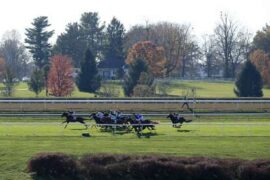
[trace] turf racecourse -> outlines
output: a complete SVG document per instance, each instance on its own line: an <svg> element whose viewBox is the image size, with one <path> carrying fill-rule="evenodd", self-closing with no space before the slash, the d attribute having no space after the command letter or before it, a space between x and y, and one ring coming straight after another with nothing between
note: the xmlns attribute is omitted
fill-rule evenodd
<svg viewBox="0 0 270 180"><path fill-rule="evenodd" d="M202 119L195 119L191 124L186 124L180 129L175 129L168 125L163 125L157 126L156 131L151 132L145 129L142 137L138 138L136 134L132 133L126 133L122 131L118 131L114 134L110 132L102 132L98 129L92 128L85 130L83 126L78 124L73 124L64 129L59 119L41 121L33 119L20 119L20 122L15 120L7 122L3 119L0 120L0 179L31 179L28 174L24 172L28 159L34 154L41 152L62 152L70 154L79 155L90 153L113 153L136 154L157 154L177 156L201 156L227 158L256 159L270 159L270 122L267 118L257 119L245 119L244 116L241 120L233 121L232 119L228 120L217 120L205 121ZM89 132L92 136L88 138L80 135L85 132ZM160 119L161 123L169 122L164 119Z"/></svg>

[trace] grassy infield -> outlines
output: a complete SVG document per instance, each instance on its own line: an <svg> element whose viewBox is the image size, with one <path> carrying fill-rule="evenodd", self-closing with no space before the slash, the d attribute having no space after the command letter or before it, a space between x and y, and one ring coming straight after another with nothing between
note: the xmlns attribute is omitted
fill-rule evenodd
<svg viewBox="0 0 270 180"><path fill-rule="evenodd" d="M199 97L208 97L225 98L223 97L231 98L236 97L233 91L234 87L234 86L233 82L213 82L191 81L178 81L174 80L176 81L171 81L167 90L167 94L169 95L178 96L182 96L187 93L187 89L194 88L196 89L196 96ZM35 94L33 92L29 91L26 83L21 83L16 86L13 97L23 98L30 97L35 97ZM78 97L87 98L94 97L94 94L90 93L87 93L79 92L77 88L76 88L74 92L72 93L72 97ZM123 90L121 86L120 82L116 81L117 82L108 82L108 84L112 86L119 91L119 97L123 97ZM270 89L263 89L264 95L264 97L270 97ZM46 97L44 92L40 93L39 97ZM160 93L157 87L157 93L160 94ZM2 86L0 83L0 87ZM1 93L0 97L2 97Z"/></svg>
<svg viewBox="0 0 270 180"><path fill-rule="evenodd" d="M139 138L133 133L123 133L119 132L115 134L100 131L94 128L85 131L82 126L74 124L64 130L62 125L59 124L60 119L17 119L9 118L7 123L5 118L0 118L0 179L30 179L29 175L24 172L28 159L34 154L41 152L63 152L78 155L89 153L116 153L139 154L162 154L182 156L196 156L223 157L247 159L263 159L270 158L270 144L269 140L270 136L270 123L267 117L259 119L254 119L243 117L239 119L235 117L223 119L205 119L207 118L194 119L193 123L184 125L181 129L175 129L169 126L158 126L155 134L149 134L150 132L146 130L144 135L151 135ZM234 97L232 90L233 84L209 83L197 83L185 82L181 87L195 86L197 87L197 96L204 97ZM17 88L16 97L22 96L25 97L34 96L25 90L26 86L21 84ZM181 94L181 88L176 82L169 94ZM89 138L80 137L82 132L90 132L93 136ZM88 94L80 94L75 93L77 98L78 96L89 97ZM269 90L265 90L265 95L269 97L270 93ZM32 122L45 122L45 124L35 124ZM158 121L167 122L164 117ZM216 122L221 123L217 125Z"/></svg>

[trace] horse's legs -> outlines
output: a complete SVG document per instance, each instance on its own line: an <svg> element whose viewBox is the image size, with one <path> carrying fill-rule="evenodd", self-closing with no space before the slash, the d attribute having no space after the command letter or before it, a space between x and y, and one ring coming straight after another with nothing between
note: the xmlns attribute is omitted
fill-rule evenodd
<svg viewBox="0 0 270 180"><path fill-rule="evenodd" d="M66 128L69 123L70 122L66 122L66 124L64 128Z"/></svg>
<svg viewBox="0 0 270 180"><path fill-rule="evenodd" d="M79 120L81 121L77 121L79 122L85 126L87 130L88 127L86 123L82 120Z"/></svg>

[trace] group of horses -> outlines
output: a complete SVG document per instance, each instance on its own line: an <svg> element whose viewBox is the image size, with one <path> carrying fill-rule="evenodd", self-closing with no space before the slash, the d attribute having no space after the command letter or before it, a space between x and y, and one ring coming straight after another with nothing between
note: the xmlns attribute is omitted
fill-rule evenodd
<svg viewBox="0 0 270 180"><path fill-rule="evenodd" d="M112 119L110 115L108 113L104 113L104 115L102 118L97 115L97 113L92 113L88 116L90 120L94 120L95 122L94 127L99 127L105 130L114 130L118 128L125 129L131 131L133 130L138 133L145 129L154 130L155 130L155 125L159 124L158 123L158 122L146 119L144 120L140 120L136 119L134 115L122 115L118 117L116 118L118 119ZM78 122L82 124L86 127L87 130L88 126L85 122L88 118L83 117L74 115L73 112L68 111L62 113L61 117L65 117L67 119L62 123L66 123L65 127L63 128L66 128L69 123L74 122ZM184 122L191 122L191 120L188 120L178 114L172 113L167 116L167 117L171 120L172 126L176 128L180 128Z"/></svg>

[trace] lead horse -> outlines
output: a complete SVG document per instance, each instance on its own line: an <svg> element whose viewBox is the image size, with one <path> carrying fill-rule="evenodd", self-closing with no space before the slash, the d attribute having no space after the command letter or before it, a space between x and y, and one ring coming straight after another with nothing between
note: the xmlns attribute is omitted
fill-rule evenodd
<svg viewBox="0 0 270 180"><path fill-rule="evenodd" d="M88 127L84 121L86 120L84 118L79 116L75 116L69 112L63 112L61 116L62 117L66 117L66 120L61 123L66 123L65 127L63 128L66 128L69 123L72 122L78 122L84 125L86 128L87 129Z"/></svg>
<svg viewBox="0 0 270 180"><path fill-rule="evenodd" d="M168 115L167 118L171 118L170 119L173 125L173 127L178 128L180 128L184 122L188 123L192 121L193 120L187 120L182 116L177 115L179 114L172 114L172 113Z"/></svg>

